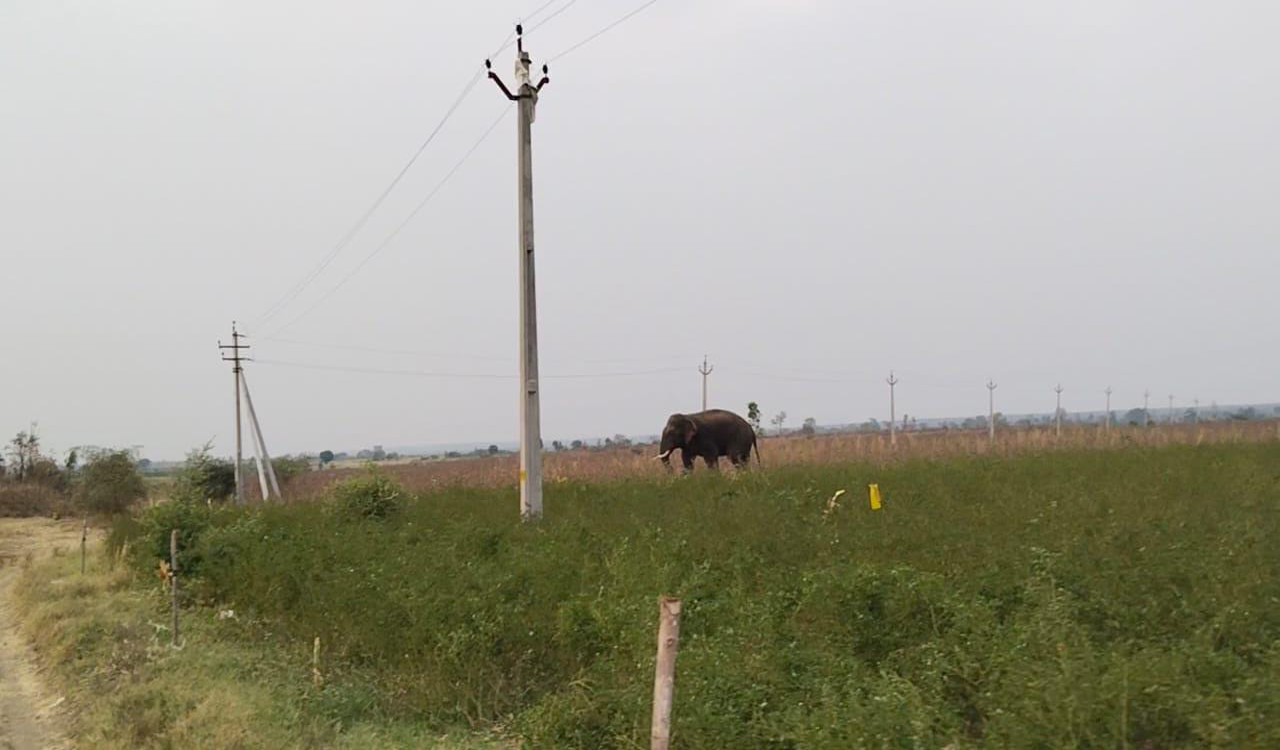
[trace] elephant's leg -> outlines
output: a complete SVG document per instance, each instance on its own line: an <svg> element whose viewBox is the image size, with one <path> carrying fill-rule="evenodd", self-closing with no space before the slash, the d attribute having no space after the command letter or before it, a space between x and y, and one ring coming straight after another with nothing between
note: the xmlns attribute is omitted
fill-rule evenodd
<svg viewBox="0 0 1280 750"><path fill-rule="evenodd" d="M708 468L712 470L718 470L718 456L714 453L710 453L704 456L704 460Z"/></svg>
<svg viewBox="0 0 1280 750"><path fill-rule="evenodd" d="M692 450L682 450L682 461L685 473L693 471L694 461L696 455Z"/></svg>
<svg viewBox="0 0 1280 750"><path fill-rule="evenodd" d="M741 468L746 461L742 455L736 452L734 452L729 454L729 459L735 468Z"/></svg>

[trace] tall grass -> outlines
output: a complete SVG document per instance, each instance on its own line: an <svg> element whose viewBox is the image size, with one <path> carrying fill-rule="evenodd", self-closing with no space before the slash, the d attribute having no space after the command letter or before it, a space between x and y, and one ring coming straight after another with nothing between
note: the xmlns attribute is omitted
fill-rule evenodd
<svg viewBox="0 0 1280 750"><path fill-rule="evenodd" d="M364 714L445 726L506 727L533 748L641 747L647 732L657 596L670 593L686 602L676 688L675 735L683 748L1014 747L1280 747L1280 447L1276 443L1200 445L1166 445L1099 451L1088 445L1010 457L982 455L775 468L762 472L588 483L570 479L549 484L543 523L518 525L514 489L451 487L415 497L394 512L361 520L323 503L215 513L190 523L187 553L198 562L192 596L248 615L244 639L302 651L319 635L331 660L328 690ZM875 481L885 493L885 510L869 511L864 492ZM776 441L766 460L805 443ZM837 489L848 489L832 512L824 512Z"/></svg>

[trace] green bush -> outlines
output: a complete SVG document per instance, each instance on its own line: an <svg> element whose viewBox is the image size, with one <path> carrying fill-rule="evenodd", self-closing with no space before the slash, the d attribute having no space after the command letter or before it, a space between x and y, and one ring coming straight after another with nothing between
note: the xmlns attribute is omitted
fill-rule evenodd
<svg viewBox="0 0 1280 750"><path fill-rule="evenodd" d="M187 575L198 575L202 567L203 557L200 539L221 517L224 521L238 513L233 509L215 509L206 503L183 500L171 500L147 509L132 523L122 523L115 527L121 532L108 543L113 547L127 539L130 545L132 562L136 568L145 571L153 570L160 560L168 561L170 557L170 535L173 530L178 530L178 568Z"/></svg>
<svg viewBox="0 0 1280 750"><path fill-rule="evenodd" d="M124 512L134 503L146 496L145 484L130 453L122 450L100 452L92 456L79 473L77 480L76 499L78 506L86 512L97 514L112 515Z"/></svg>
<svg viewBox="0 0 1280 750"><path fill-rule="evenodd" d="M384 519L400 511L405 503L407 493L402 485L371 468L366 474L346 480L331 487L329 501L333 509L340 514L351 518Z"/></svg>
<svg viewBox="0 0 1280 750"><path fill-rule="evenodd" d="M235 467L232 461L216 458L211 455L211 445L207 444L188 453L185 463L176 476L172 495L175 499L202 503L206 501L223 502L235 494Z"/></svg>

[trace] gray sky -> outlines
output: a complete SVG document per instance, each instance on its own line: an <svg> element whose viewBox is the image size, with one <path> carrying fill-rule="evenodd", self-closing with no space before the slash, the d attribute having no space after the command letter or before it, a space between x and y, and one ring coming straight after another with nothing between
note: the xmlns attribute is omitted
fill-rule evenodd
<svg viewBox="0 0 1280 750"><path fill-rule="evenodd" d="M698 408L700 355L712 355L712 403L743 411L747 401L825 423L886 416L888 368L899 372L899 411L922 416L984 413L988 375L999 381L998 409L1049 412L1058 380L1067 409L1099 409L1108 383L1125 409L1150 386L1154 403L1275 401L1280 172L1279 5L1272 2L664 0L554 64L534 127L540 333L543 375L647 372L643 375L543 380L545 439L658 431L670 412ZM227 452L232 432L232 376L214 348L239 318L262 360L400 370L515 375L516 331L515 117L509 115L419 215L345 286L272 340L261 339L308 308L381 244L505 108L496 89L482 80L366 227L286 310L263 325L257 319L331 251L428 134L484 58L538 2L103 2L0 1L0 304L7 354L0 369L0 433L11 434L38 419L49 446L142 444L150 457L174 457L212 437ZM249 366L254 395L273 452L516 437L515 379L442 379L259 365ZM641 0L580 0L527 38L537 65L634 8ZM291 340L437 353L432 356L317 348ZM510 81L510 50L494 66Z"/></svg>

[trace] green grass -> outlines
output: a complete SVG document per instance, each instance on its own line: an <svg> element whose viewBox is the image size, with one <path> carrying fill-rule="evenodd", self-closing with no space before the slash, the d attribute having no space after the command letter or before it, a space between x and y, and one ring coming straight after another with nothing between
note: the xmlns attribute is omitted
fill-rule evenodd
<svg viewBox="0 0 1280 750"><path fill-rule="evenodd" d="M837 466L603 485L549 485L544 522L520 525L515 492L456 489L410 500L385 518L362 519L324 504L155 517L128 531L137 567L149 570L168 524L185 526L183 566L192 569L191 637L224 657L196 656L193 648L159 657L175 686L197 673L259 686L245 711L269 711L280 741L245 746L332 746L380 725L422 732L502 729L534 748L646 747L658 595L685 600L673 722L679 748L1020 747L1279 747L1280 723L1280 444L1040 453L1011 460L969 459L881 467ZM326 686L317 690L306 683L311 640L324 643ZM161 619L159 595L125 585L111 596L136 597L124 610L147 606ZM870 511L865 487L875 481L885 494L885 510ZM213 622L215 607L235 607L238 621ZM829 517L823 511L837 489L849 490Z"/></svg>

